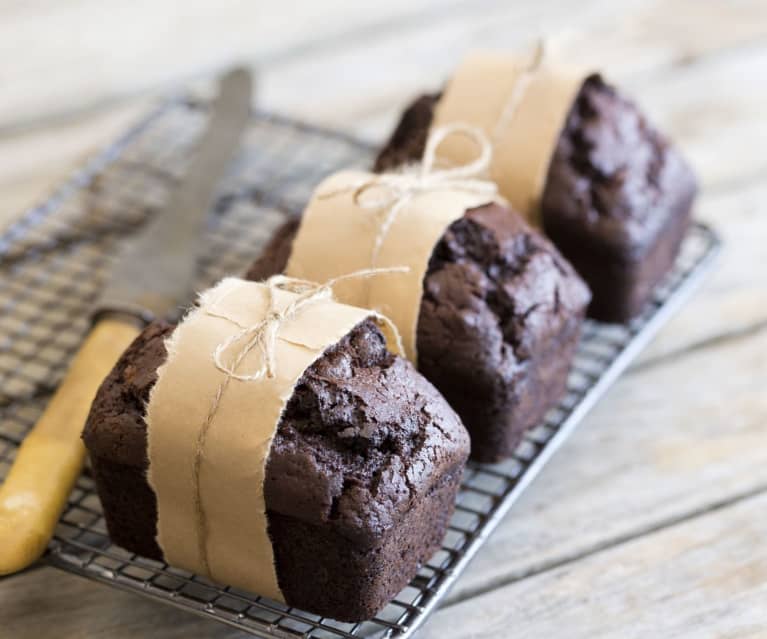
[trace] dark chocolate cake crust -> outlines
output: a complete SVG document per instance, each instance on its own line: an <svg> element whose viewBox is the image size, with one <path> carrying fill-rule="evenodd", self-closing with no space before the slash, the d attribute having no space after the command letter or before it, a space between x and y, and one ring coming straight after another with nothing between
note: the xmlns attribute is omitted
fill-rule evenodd
<svg viewBox="0 0 767 639"><path fill-rule="evenodd" d="M267 463L265 489L269 534L273 544L278 582L288 604L339 620L357 621L371 617L406 585L422 564L439 548L469 450L468 436L456 415L430 384L406 361L390 353L374 321L361 323L303 374L279 424ZM162 553L155 540L157 509L155 496L147 481L145 406L158 369L166 357L164 341L174 327L165 323L150 324L123 356L98 391L83 437L90 456L110 535L118 545L151 558L162 559Z"/></svg>
<svg viewBox="0 0 767 639"><path fill-rule="evenodd" d="M418 368L440 391L465 422L472 439L472 458L484 462L495 462L511 456L527 430L541 422L546 412L557 403L564 393L590 294L584 283L544 236L530 228L520 216L497 204L472 209L449 227L433 252L426 275L417 331Z"/></svg>
<svg viewBox="0 0 767 639"><path fill-rule="evenodd" d="M585 81L570 112L551 161L542 198L542 217L545 232L587 282L594 294L588 315L600 320L622 322L639 313L650 297L655 286L672 266L688 224L696 187L692 171L678 152L641 114L636 106L595 74ZM388 170L420 159L440 94L419 96L405 111L391 138L378 155L375 165L377 171Z"/></svg>
<svg viewBox="0 0 767 639"><path fill-rule="evenodd" d="M452 224L435 247L425 278L416 338L419 370L435 385L461 417L472 438L472 459L488 463L510 457L526 430L536 425L563 394L589 296L586 286L548 240L503 206L492 204L467 211L463 218ZM293 222L277 233L245 277L259 280L284 270L298 225Z"/></svg>
<svg viewBox="0 0 767 639"><path fill-rule="evenodd" d="M648 123L635 106L597 76L586 81L569 114L549 168L542 204L543 223L546 232L589 283L595 298L589 315L604 321L623 322L638 314L652 295L653 289L672 266L689 223L692 205L697 189L693 173L676 149Z"/></svg>

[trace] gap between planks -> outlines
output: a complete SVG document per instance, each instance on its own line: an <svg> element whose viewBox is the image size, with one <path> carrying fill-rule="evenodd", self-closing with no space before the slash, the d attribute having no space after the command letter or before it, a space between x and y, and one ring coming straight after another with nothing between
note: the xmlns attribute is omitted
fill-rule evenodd
<svg viewBox="0 0 767 639"><path fill-rule="evenodd" d="M767 35L766 6L751 2L730 5L673 0L665 3L621 3L611 14L601 13L595 3L563 5L549 16L544 9L522 18L509 12L489 12L464 23L458 21L436 26L421 33L404 33L395 38L383 38L346 51L272 69L265 69L263 87L265 99L294 114L324 122L357 122L356 129L370 140L389 131L397 114L390 109L393 104L403 105L412 95L437 88L467 49L476 46L507 49L529 48L531 39L542 32L561 34L559 46L563 55L574 62L605 71L608 77L622 85L630 78L651 78L658 68L672 66L675 70L693 66L695 61L711 51L731 49L745 43L756 44ZM295 101L292 86L311 86L313 101ZM357 78L358 90L352 94L346 91L350 76ZM342 74L328 74L329 69L344 69ZM680 15L686 17L685 25L680 25ZM314 81L318 77L325 78L321 84ZM376 68L375 75L367 71Z"/></svg>
<svg viewBox="0 0 767 639"><path fill-rule="evenodd" d="M732 342L755 337L767 329L767 317L750 324L730 331L726 331L686 345L680 348L644 360L631 366L623 375L634 375L643 373L648 370L664 364L704 350L728 344Z"/></svg>
<svg viewBox="0 0 767 639"><path fill-rule="evenodd" d="M77 0L37 16L33 11L7 11L0 26L0 54L13 52L35 36L52 44L48 49L36 48L35 54L0 72L21 96L0 106L0 131L5 126L32 125L47 118L49 104L59 102L70 114L79 105L92 106L147 93L171 83L175 86L200 79L238 61L250 64L270 64L276 68L292 61L323 55L390 36L416 33L445 22L469 22L490 11L511 10L503 0L454 0L448 3L437 0L395 0L376 6L338 0L316 3L306 0L294 1L288 13L275 1L258 7L224 0L214 12L203 0L187 1L181 28L171 28L169 22L178 20L176 4L167 1L140 0L121 8L118 14L90 0ZM540 0L532 6L518 5L512 11L519 20L538 23L545 16L557 15L568 4L563 0ZM587 7L605 15L618 1L590 0ZM640 0L620 0L623 6L634 6ZM37 81L43 69L48 75L46 84ZM89 73L78 75L73 69L89 68ZM24 113L10 121L9 114ZM225 32L226 38L214 36Z"/></svg>
<svg viewBox="0 0 767 639"><path fill-rule="evenodd" d="M121 56L100 62L116 67L107 82L88 81L81 92L69 91L60 98L70 119L78 112L78 104L92 110L95 105L106 105L127 97L155 93L163 87L197 81L238 59L264 66L265 93L277 90L279 109L285 109L286 87L293 105L307 104L286 78L309 83L311 110L324 103L334 106L327 89L336 95L340 87L343 98L354 104L361 91L349 91L357 82L340 85L335 78L362 72L361 63L380 66L382 83L412 84L418 73L428 79L444 71L467 45L522 47L542 33L556 33L576 42L568 53L613 65L651 71L661 59L689 62L700 49L730 47L764 32L759 19L764 13L756 2L746 2L738 5L712 4L703 6L682 0L666 3L631 0L609 1L591 0L576 6L563 0L545 0L512 7L500 0L439 2L419 0L411 6L397 0L385 11L342 12L343 20L323 20L309 29L294 26L281 38L275 38L273 15L253 23L254 34L267 30L262 37L243 38L239 9L222 8L211 27L231 26L230 43L209 52L210 40L191 37L200 26L199 7L190 7L189 32L182 30L172 52L163 47L150 51L147 38L135 41L135 60L127 68ZM35 102L51 102L49 93L58 91L55 82L50 88L30 87L30 106L23 120L28 125L43 124L50 115ZM126 45L132 36L138 8L127 10L116 43ZM76 29L76 14L85 12L82 0L59 12ZM166 18L167 8L160 1L147 24L151 27ZM326 8L328 16L339 12L343 4L335 1ZM61 72L77 85L78 78L65 66ZM151 54L152 65L147 69L136 63ZM75 54L68 51L56 64L63 65ZM383 46L389 52L382 60L375 59ZM689 23L680 28L679 16L689 16ZM709 39L695 35L696 31L711 31ZM729 22L728 28L713 32L715 25ZM13 26L15 17L12 12L4 18ZM91 48L102 42L103 37L88 43ZM9 30L10 47L17 34ZM309 78L299 71L302 67L311 71ZM615 47L628 40L628 50ZM332 75L330 69L342 69L344 73ZM598 55L606 43L608 55ZM19 91L25 91L22 74ZM91 97L67 98L92 93ZM115 28L109 20L104 29ZM369 72L359 79L365 84ZM28 26L21 15L21 28ZM23 66L8 75L23 72ZM436 60L435 51L445 52ZM42 31L51 28L43 21ZM293 9L301 11L303 3Z"/></svg>
<svg viewBox="0 0 767 639"><path fill-rule="evenodd" d="M722 507L700 517L654 533L520 582L513 583L461 604L437 611L423 631L423 636L455 639L469 637L504 636L529 637L561 636L561 628L568 628L566 636L581 639L603 638L640 639L648 636L668 637L727 638L764 637L767 611L763 604L767 589L767 556L761 543L765 534L765 519L761 516L767 504L767 496L763 492Z"/></svg>
<svg viewBox="0 0 767 639"><path fill-rule="evenodd" d="M464 589L460 597L452 598L449 595L443 604L439 606L439 610L446 610L454 606L471 600L503 587L551 572L558 569L630 543L648 535L664 531L736 505L767 493L767 482L745 491L705 505L697 509L668 518L634 530L629 533L610 538L571 555L563 555L555 560L542 562L540 565L532 567L526 573L491 580L482 586Z"/></svg>

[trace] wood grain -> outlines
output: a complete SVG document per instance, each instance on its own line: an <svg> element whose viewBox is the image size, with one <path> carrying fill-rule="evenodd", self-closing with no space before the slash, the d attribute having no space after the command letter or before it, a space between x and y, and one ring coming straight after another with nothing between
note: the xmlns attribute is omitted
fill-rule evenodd
<svg viewBox="0 0 767 639"><path fill-rule="evenodd" d="M320 3L309 0L295 0L288 11L279 3L189 0L180 5L172 0L136 0L132 2L99 2L95 0L70 0L64 3L48 0L29 4L15 2L4 8L0 27L0 75L4 87L12 87L0 102L0 129L20 127L50 115L111 102L151 90L187 82L237 61L274 61L363 33L370 28L397 29L400 23L427 15L438 16L445 5L437 0L395 0L377 5L330 0ZM448 7L467 3L453 2Z"/></svg>
<svg viewBox="0 0 767 639"><path fill-rule="evenodd" d="M405 102L423 91L437 89L467 50L472 48L525 49L541 34L553 35L554 50L570 61L598 67L615 81L632 88L631 78L652 80L660 69L671 69L672 74L724 52L750 45L759 46L767 37L767 5L759 0L731 3L684 0L593 2L578 3L547 0L510 9L507 5L489 5L468 18L464 15L447 16L431 24L384 34L364 42L328 49L313 56L266 67L262 75L261 96L264 103L289 113L331 125L339 123L367 139L377 140L387 135ZM306 101L296 87L311 87L313 100ZM675 89L665 78L662 89ZM651 99L640 96L644 105Z"/></svg>
<svg viewBox="0 0 767 639"><path fill-rule="evenodd" d="M0 582L0 635L5 639L31 638L36 639L86 638L131 639L142 637L160 637L164 639L244 639L246 634L229 629L217 622L206 620L163 604L110 588L61 571L51 567L44 567L15 576L12 581Z"/></svg>
<svg viewBox="0 0 767 639"><path fill-rule="evenodd" d="M492 637L536 638L566 636L570 639L638 639L647 637L711 639L763 637L767 621L767 548L763 542L767 532L767 495L760 495L703 515L575 563L562 566L533 578L524 580L438 612L422 631L421 638L446 639Z"/></svg>

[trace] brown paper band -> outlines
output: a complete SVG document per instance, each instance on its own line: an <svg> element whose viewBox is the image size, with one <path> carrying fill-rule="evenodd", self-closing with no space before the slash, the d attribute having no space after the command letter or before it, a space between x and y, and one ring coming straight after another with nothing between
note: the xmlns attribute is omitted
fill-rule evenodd
<svg viewBox="0 0 767 639"><path fill-rule="evenodd" d="M288 275L301 278L330 279L343 273L371 267L384 268L406 265L409 273L396 278L344 282L334 288L337 298L345 303L371 308L390 318L399 329L407 357L416 362L416 330L422 295L422 284L433 249L450 224L463 216L466 210L498 199L494 184L476 178L485 171L490 160L489 143L475 128L455 123L432 134L428 143L425 162L402 173L377 175L359 171L346 171L332 175L317 188L304 213L286 269ZM454 137L465 137L472 142L473 155L460 165L446 170L433 168L436 149Z"/></svg>
<svg viewBox="0 0 767 639"><path fill-rule="evenodd" d="M336 343L372 313L334 302L328 287L278 278L270 285L229 278L201 295L198 306L181 322L167 342L168 358L160 369L147 408L149 482L156 494L158 511L157 540L168 563L277 600L282 600L276 576L272 548L268 536L263 487L265 468L272 440L283 410L303 372L330 346ZM401 352L396 329L385 319L375 315L392 351Z"/></svg>
<svg viewBox="0 0 767 639"><path fill-rule="evenodd" d="M457 121L468 123L482 129L492 141L494 149L489 175L498 185L501 194L532 223L539 224L540 202L550 161L567 116L580 88L588 74L585 70L552 62L540 46L529 59L501 53L476 53L467 57L456 70L436 107L432 130ZM462 164L473 151L462 139L452 138L441 147L440 156L451 163Z"/></svg>

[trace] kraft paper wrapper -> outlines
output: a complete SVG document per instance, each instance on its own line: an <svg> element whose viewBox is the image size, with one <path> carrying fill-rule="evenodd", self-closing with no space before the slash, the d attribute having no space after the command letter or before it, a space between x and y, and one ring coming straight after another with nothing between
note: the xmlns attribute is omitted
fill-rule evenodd
<svg viewBox="0 0 767 639"><path fill-rule="evenodd" d="M325 299L307 307L300 315L282 325L275 345L276 377L252 381L230 380L222 395L208 432L199 475L201 502L207 524L206 546L211 579L282 601L275 572L273 550L268 536L263 487L266 462L279 419L300 375L326 350L372 313ZM167 342L168 359L160 369L147 409L149 481L158 499L158 542L169 564L205 575L203 562L198 551L197 519L193 501L194 487L193 464L199 431L209 416L217 391L228 376L216 367L212 356L217 346L244 327L255 325L265 317L268 301L266 285L229 277L200 296L199 305L179 325ZM261 352L256 347L245 358L237 373L246 374L262 365ZM397 331L384 318L376 318L385 333L391 351L399 352ZM281 310L296 297L292 292L275 291L276 308ZM206 314L208 309L237 323ZM226 350L225 357L234 356L237 346Z"/></svg>
<svg viewBox="0 0 767 639"><path fill-rule="evenodd" d="M434 248L450 224L463 216L467 209L487 204L494 198L465 191L443 188L414 196L398 214L384 239L376 260L372 264L375 240L387 209L370 209L355 204L353 196L354 186L374 178L374 174L358 171L344 171L328 177L316 190L303 216L286 269L286 274L293 277L323 281L358 269L408 266L410 272L340 283L334 290L337 299L349 304L371 308L389 318L399 328L406 356L416 363L416 330L423 290L422 283Z"/></svg>
<svg viewBox="0 0 767 639"><path fill-rule="evenodd" d="M539 225L540 202L549 165L566 118L582 84L589 72L583 69L550 62L544 57L539 67L528 76L527 85L520 87L520 100L512 115L499 126L502 115L529 60L519 56L496 53L478 53L468 56L456 70L436 108L431 130L450 123L463 122L481 128L493 143L493 156L489 177L497 183L501 194L531 223ZM471 142L458 136L453 136L440 145L439 158L453 164L461 164L474 157L476 151Z"/></svg>

